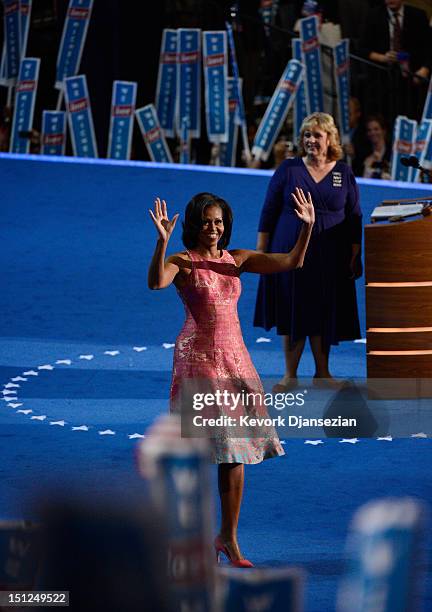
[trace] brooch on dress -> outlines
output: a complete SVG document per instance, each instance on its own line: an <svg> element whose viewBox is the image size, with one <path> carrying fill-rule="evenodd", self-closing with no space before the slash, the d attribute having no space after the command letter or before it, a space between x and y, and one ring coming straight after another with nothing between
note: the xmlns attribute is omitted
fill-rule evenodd
<svg viewBox="0 0 432 612"><path fill-rule="evenodd" d="M341 172L332 172L333 186L334 187L341 187L342 185L342 176Z"/></svg>

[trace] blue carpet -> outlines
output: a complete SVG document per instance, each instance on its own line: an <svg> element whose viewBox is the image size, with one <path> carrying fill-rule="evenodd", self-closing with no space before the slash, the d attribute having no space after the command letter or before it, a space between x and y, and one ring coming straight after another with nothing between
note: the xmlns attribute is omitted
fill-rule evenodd
<svg viewBox="0 0 432 612"><path fill-rule="evenodd" d="M141 494L146 486L137 474L134 452L138 440L156 416L166 411L173 350L162 343L172 344L183 321L183 310L174 288L152 293L146 287L146 273L156 236L147 212L157 194L169 201L170 212L181 212L192 194L206 190L218 193L232 204L235 217L232 247L254 248L258 215L270 174L263 171L216 171L208 168L166 167L142 163L80 162L1 155L3 269L0 347L1 381L9 386L4 397L18 398L0 402L1 461L0 518L31 517L33 496L39 491L60 485L82 493ZM432 478L430 473L431 439L360 440L356 445L326 438L321 445L312 446L297 438L285 441L286 456L247 468L245 496L241 519L240 539L245 554L259 565L299 564L308 573L306 611L321 612L334 609L338 580L343 568L344 544L350 518L359 505L375 497L412 495L432 504ZM245 274L239 312L247 345L264 383L284 372L279 337L252 327L251 322L258 278ZM423 187L373 181L360 181L363 209L366 222L374 206L383 199L432 194ZM343 343L332 351L331 365L335 376L365 376L365 343ZM300 374L313 375L312 355L307 347ZM364 279L358 279L358 289L362 328L364 336ZM169 251L181 249L179 227ZM426 599L432 608L432 585L429 579ZM255 342L265 336L270 342Z"/></svg>

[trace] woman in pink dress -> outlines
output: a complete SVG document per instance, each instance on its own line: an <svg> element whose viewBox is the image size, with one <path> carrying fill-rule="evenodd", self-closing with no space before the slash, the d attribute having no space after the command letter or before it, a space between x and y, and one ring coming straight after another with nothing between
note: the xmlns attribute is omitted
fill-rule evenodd
<svg viewBox="0 0 432 612"><path fill-rule="evenodd" d="M245 393L251 392L262 398L264 393L261 382L244 343L237 312L237 302L241 292L240 273L272 274L302 267L314 220L314 209L310 194L306 197L300 188L293 194L296 215L303 223L297 242L289 253L263 253L245 249L225 250L229 243L232 225L232 211L228 204L220 197L207 193L196 194L187 205L182 239L187 250L165 258L168 243L177 221L178 213L169 219L165 200L156 199L154 211L149 211L158 232L157 245L149 268L148 281L150 289L162 289L174 283L186 309L186 320L175 344L173 371L170 399L171 411L182 411L182 421L186 405L191 410L191 390L199 388L205 381L205 387L216 400L210 416L217 417L242 417L268 416L265 405L256 406L244 401ZM244 464L258 463L265 459L284 454L274 427L258 428L245 424L239 437L229 432L236 431L224 426L212 430L213 461L218 464L218 482L221 505L221 529L215 541L216 554L223 552L232 564L238 567L252 567L251 563L242 557L237 540L237 530L244 483ZM234 405L227 400L219 401L224 390L234 391L243 399ZM194 414L204 416L204 412L195 411Z"/></svg>

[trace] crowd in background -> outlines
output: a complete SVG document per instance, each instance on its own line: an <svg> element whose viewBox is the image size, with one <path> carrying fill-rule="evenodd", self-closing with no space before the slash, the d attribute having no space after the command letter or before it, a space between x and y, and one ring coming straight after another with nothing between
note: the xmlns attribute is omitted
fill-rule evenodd
<svg viewBox="0 0 432 612"><path fill-rule="evenodd" d="M103 157L107 146L112 82L116 79L138 81L137 107L154 102L162 28L188 27L209 30L225 29L225 21L230 21L233 26L248 126L249 139L251 143L264 112L288 60L292 57L291 40L298 35L299 18L317 13L321 26L320 40L324 67L325 111L336 116L335 90L333 82L326 86L325 66L332 45L342 38L350 39L351 96L350 117L352 134L351 143L346 146L346 156L357 176L380 177L388 174L394 120L399 113L420 121L432 65L432 5L426 0L279 0L272 27L265 29L260 10L261 0L162 0L152 6L150 18L148 3L137 3L130 0L95 0L89 31L79 71L87 76L99 151ZM56 56L69 0L34 0L27 51L27 57L38 57L42 59L30 152L38 152L42 110L55 109L58 92L54 88ZM282 155L296 155L296 146L292 133L292 118L289 114L280 134L274 153L267 162L255 165L266 168L276 167ZM6 105L6 88L0 86L0 150L7 151L11 119L10 109ZM212 151L203 126L201 138L192 142L192 161L201 164L211 163ZM134 128L132 159L149 160L148 155L137 126ZM178 158L179 143L171 139L169 143L174 159ZM236 166L247 166L239 144ZM398 25L390 10L401 5ZM202 109L204 127L204 94Z"/></svg>

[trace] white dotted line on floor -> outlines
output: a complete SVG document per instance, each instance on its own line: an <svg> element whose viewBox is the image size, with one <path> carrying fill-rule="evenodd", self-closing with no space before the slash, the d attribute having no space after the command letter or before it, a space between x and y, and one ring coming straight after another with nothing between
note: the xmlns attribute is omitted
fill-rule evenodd
<svg viewBox="0 0 432 612"><path fill-rule="evenodd" d="M2 397L0 399L6 402L7 407L15 409L17 414L22 414L35 421L46 421L49 416L44 414L38 415L34 414L32 409L21 408L25 403L19 402L18 391L21 387L19 383L28 381L30 377L37 377L41 371L51 371L55 369L55 366L69 366L73 364L73 359L59 359L55 361L55 365L49 364L38 365L35 369L22 372L22 374L11 378L10 381L3 385ZM69 423L64 420L48 420L50 426L56 426L65 427ZM89 431L94 428L84 424L83 425L70 427L71 431ZM118 433L110 429L97 431L99 436L112 436ZM91 361L95 358L95 354L80 354L78 357L79 360ZM104 350L103 355L114 357L120 355L120 350ZM145 438L144 434L135 432L127 435L129 439L134 439ZM147 346L133 346L132 350L139 353L147 350ZM170 348L175 345L167 345L163 348Z"/></svg>
<svg viewBox="0 0 432 612"><path fill-rule="evenodd" d="M73 359L59 359L55 361L55 365L49 364L38 365L36 369L25 371L21 375L11 378L10 381L3 385L3 396L0 400L5 401L8 407L16 410L16 414L31 415L29 420L42 421L47 421L48 415L34 415L32 409L21 408L24 404L18 401L18 393L17 389L21 388L20 382L27 382L29 377L37 377L41 371L53 371L57 365L68 366L73 364ZM83 431L87 432L94 428L85 424L78 426L71 426L71 431ZM305 439L304 444L315 446L324 444L323 440L317 439ZM110 429L97 431L99 436L112 436L118 433ZM357 444L361 441L357 438L342 438L339 443ZM53 421L49 420L49 425L64 427L69 423L64 420L59 420ZM116 357L122 353L118 350L105 350L102 354L107 356ZM82 354L77 358L80 360L90 361L95 358L95 354ZM144 434L136 432L127 435L129 439L134 439L145 438ZM147 350L147 346L133 346L132 350L139 353ZM377 441L393 442L392 436L376 437ZM423 432L411 434L411 438L427 438L428 436ZM162 347L165 349L170 349L176 346L172 343L163 342ZM256 342L269 342L271 339L263 338L258 338ZM281 439L281 444L285 445L286 441Z"/></svg>

